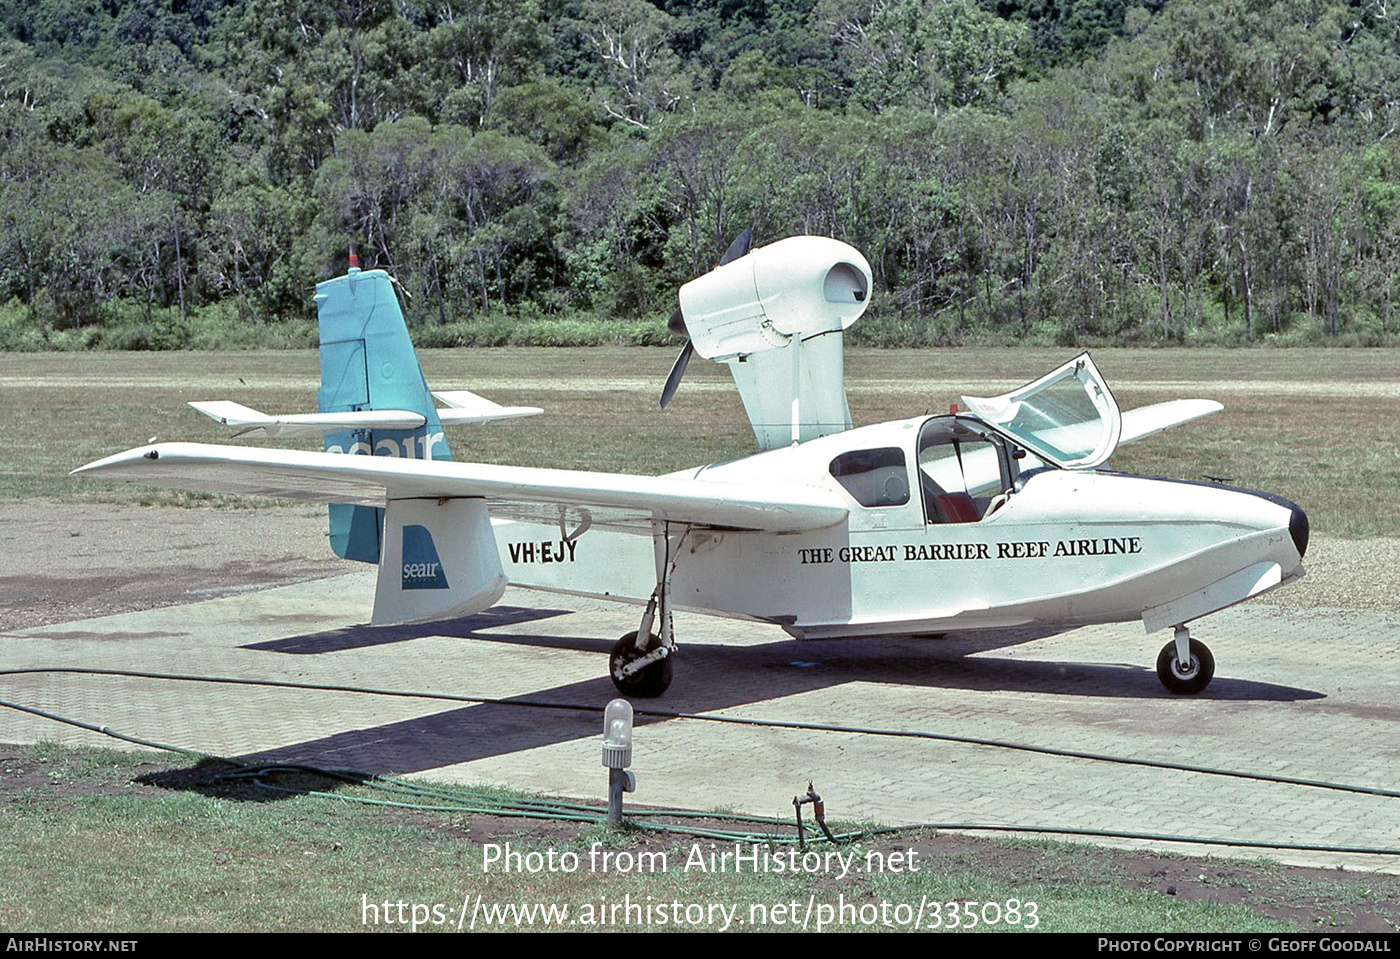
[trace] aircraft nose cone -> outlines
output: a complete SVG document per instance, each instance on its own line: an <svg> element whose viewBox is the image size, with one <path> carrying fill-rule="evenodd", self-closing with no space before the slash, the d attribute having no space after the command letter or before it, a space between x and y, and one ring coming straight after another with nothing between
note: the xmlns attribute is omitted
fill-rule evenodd
<svg viewBox="0 0 1400 959"><path fill-rule="evenodd" d="M1292 508L1289 529L1291 535L1299 554L1300 559L1305 556L1309 540L1309 522L1305 512L1295 504L1290 504Z"/></svg>
<svg viewBox="0 0 1400 959"><path fill-rule="evenodd" d="M1290 511L1289 530L1290 534L1298 553L1300 560L1305 556L1309 541L1310 530L1309 521L1305 512L1294 503L1280 496L1256 491L1250 491L1256 496Z"/></svg>

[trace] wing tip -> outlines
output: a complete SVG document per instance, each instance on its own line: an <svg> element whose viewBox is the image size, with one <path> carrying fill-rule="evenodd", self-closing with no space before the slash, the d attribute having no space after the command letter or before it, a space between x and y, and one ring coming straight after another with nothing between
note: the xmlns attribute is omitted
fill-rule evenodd
<svg viewBox="0 0 1400 959"><path fill-rule="evenodd" d="M162 446L158 445L137 447L96 460L87 463L69 472L68 476L84 476L102 472L118 467L133 464L138 460L157 460L161 457Z"/></svg>

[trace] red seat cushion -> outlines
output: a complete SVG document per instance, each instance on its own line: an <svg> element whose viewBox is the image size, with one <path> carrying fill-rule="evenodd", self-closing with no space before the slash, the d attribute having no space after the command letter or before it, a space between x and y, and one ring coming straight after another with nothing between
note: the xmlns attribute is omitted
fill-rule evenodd
<svg viewBox="0 0 1400 959"><path fill-rule="evenodd" d="M952 523L978 522L980 518L974 502L970 495L964 492L942 493L937 498L944 522Z"/></svg>

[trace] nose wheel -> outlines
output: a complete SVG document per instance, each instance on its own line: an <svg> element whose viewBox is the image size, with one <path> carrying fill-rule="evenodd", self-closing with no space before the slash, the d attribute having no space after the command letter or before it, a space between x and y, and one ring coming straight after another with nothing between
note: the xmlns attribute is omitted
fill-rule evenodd
<svg viewBox="0 0 1400 959"><path fill-rule="evenodd" d="M1178 626L1174 640L1163 646L1157 661L1157 670L1160 681L1172 694L1187 695L1199 693L1207 687L1213 678L1215 667L1213 656L1205 644L1189 637L1189 632L1185 626Z"/></svg>

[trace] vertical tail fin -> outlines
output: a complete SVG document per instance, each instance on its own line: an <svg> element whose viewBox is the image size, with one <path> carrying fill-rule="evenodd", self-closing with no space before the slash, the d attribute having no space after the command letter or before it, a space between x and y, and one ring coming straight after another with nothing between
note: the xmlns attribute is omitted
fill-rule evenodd
<svg viewBox="0 0 1400 959"><path fill-rule="evenodd" d="M325 449L330 452L451 460L451 452L415 352L389 275L381 270L362 271L352 265L347 274L318 284L315 300L318 306L321 381L317 407L322 413L373 410L401 410L422 414L425 423L413 429L353 429L325 434ZM380 560L384 510L366 506L339 504L330 506L330 542L335 553L343 558L376 564Z"/></svg>

